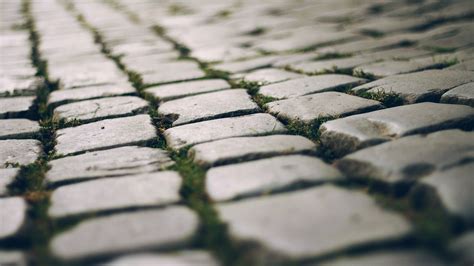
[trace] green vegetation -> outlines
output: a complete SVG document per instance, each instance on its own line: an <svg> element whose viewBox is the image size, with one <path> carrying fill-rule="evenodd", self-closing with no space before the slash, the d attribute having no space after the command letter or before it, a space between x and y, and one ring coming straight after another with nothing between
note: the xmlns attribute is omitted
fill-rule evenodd
<svg viewBox="0 0 474 266"><path fill-rule="evenodd" d="M348 92L357 96L381 102L384 106L388 107L392 107L399 106L403 104L403 98L398 94L391 91L389 92L384 91L386 90L378 90L375 92L369 92L365 91L355 92Z"/></svg>

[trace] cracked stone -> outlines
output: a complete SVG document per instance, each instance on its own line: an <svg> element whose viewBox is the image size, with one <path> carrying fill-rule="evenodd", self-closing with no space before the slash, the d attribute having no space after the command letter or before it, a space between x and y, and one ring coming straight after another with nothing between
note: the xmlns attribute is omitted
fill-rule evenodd
<svg viewBox="0 0 474 266"><path fill-rule="evenodd" d="M406 103L414 103L438 98L445 92L455 87L474 81L474 76L472 72L464 71L429 70L425 71L413 73L397 75L388 77L365 84L357 87L351 90L358 92L360 91L394 93L398 94L403 98Z"/></svg>
<svg viewBox="0 0 474 266"><path fill-rule="evenodd" d="M56 132L56 138L57 144L55 148L58 154L68 155L86 151L91 151L129 145L133 145L147 142L156 138L157 134L149 115L138 115L129 117L109 119L70 128L61 129Z"/></svg>
<svg viewBox="0 0 474 266"><path fill-rule="evenodd" d="M175 127L168 129L164 132L164 136L169 147L176 150L188 146L211 141L216 140L234 137L239 137L265 135L282 133L286 132L285 127L277 120L273 116L266 114L254 114L244 116L219 119Z"/></svg>
<svg viewBox="0 0 474 266"><path fill-rule="evenodd" d="M220 264L215 259L208 251L200 250L185 250L187 251L182 251L170 253L146 253L127 255L118 258L106 264L108 265L113 266L147 265L163 265L190 266L197 265L216 266Z"/></svg>
<svg viewBox="0 0 474 266"><path fill-rule="evenodd" d="M0 169L0 196L4 196L8 194L8 185L12 183L19 172L19 168L9 168L7 169Z"/></svg>
<svg viewBox="0 0 474 266"><path fill-rule="evenodd" d="M58 90L54 91L49 95L48 104L50 106L57 106L63 104L84 100L96 99L97 98L117 96L124 95L128 95L135 94L135 89L131 85L127 84L123 84L121 85L109 85L93 86L81 88L77 88L72 90Z"/></svg>
<svg viewBox="0 0 474 266"><path fill-rule="evenodd" d="M152 87L147 88L145 92L150 94L160 101L166 101L184 97L191 96L204 93L230 89L231 87L225 80L217 79L211 79L209 80L200 80L171 84L163 85Z"/></svg>
<svg viewBox="0 0 474 266"><path fill-rule="evenodd" d="M472 107L474 107L474 82L472 82L454 88L443 94L440 101L443 103L462 104L468 105Z"/></svg>
<svg viewBox="0 0 474 266"><path fill-rule="evenodd" d="M142 174L143 173L149 173L161 170L173 164L173 162L165 151L158 149L134 146L127 146L108 150L91 152L83 154L57 159L49 162L50 169L46 174L46 180L51 183L107 177Z"/></svg>
<svg viewBox="0 0 474 266"><path fill-rule="evenodd" d="M120 97L112 97L93 100L82 101L63 105L56 108L53 114L56 117L65 121L72 121L76 120L84 123L91 122L107 118L113 118L133 115L145 112L148 107L148 102L138 97L132 96L122 96Z"/></svg>
<svg viewBox="0 0 474 266"><path fill-rule="evenodd" d="M51 217L60 217L84 213L136 207L159 206L178 202L180 198L179 192L181 184L181 178L177 172L166 171L164 172L143 174L90 181L58 188L52 193L51 202L51 206L48 212Z"/></svg>
<svg viewBox="0 0 474 266"><path fill-rule="evenodd" d="M234 160L255 159L277 155L281 155L298 153L311 152L316 149L316 145L311 141L301 136L289 135L272 135L270 136L248 137L232 138L214 141L212 142L199 144L191 148L188 153L190 157L193 157L194 162L198 164L207 166L225 163Z"/></svg>
<svg viewBox="0 0 474 266"><path fill-rule="evenodd" d="M412 195L414 201L422 199L426 202L438 202L453 216L461 217L467 223L474 224L474 207L472 203L474 202L474 195L470 192L474 191L474 183L472 177L472 173L474 173L474 164L473 162L456 166L451 166L446 170L437 171L421 179L417 186L413 188ZM468 157L467 153L464 157Z"/></svg>
<svg viewBox="0 0 474 266"><path fill-rule="evenodd" d="M175 126L189 123L196 122L229 116L233 116L258 112L259 108L257 104L251 100L245 89L233 89L231 90L227 90L203 94L166 102L160 105L158 109L158 113L165 116L176 118L171 125Z"/></svg>
<svg viewBox="0 0 474 266"><path fill-rule="evenodd" d="M474 115L474 110L470 107L461 105L441 104L427 102L390 108L333 120L323 123L320 128L322 144L328 148L337 156L341 156L365 147L375 145L379 143L413 134L433 132L440 129L449 128L462 127L473 123Z"/></svg>
<svg viewBox="0 0 474 266"><path fill-rule="evenodd" d="M171 248L189 244L198 228L199 221L197 215L189 209L185 207L169 207L164 209L141 211L113 215L87 220L68 231L64 232L53 238L51 245L51 249L54 254L60 258L69 260L98 255L116 254L148 248L163 249Z"/></svg>
<svg viewBox="0 0 474 266"><path fill-rule="evenodd" d="M445 168L459 164L472 158L472 152L474 148L474 133L457 130L446 130L426 135L416 135L406 137L361 150L346 156L337 162L336 165L341 171L350 177L364 179L373 179L391 185L397 185L410 184L418 180L431 174L437 174Z"/></svg>
<svg viewBox="0 0 474 266"><path fill-rule="evenodd" d="M346 190L329 184L324 186L267 197L244 200L233 203L226 203L218 204L216 208L222 220L229 225L229 234L234 241L251 241L257 243L265 251L271 254L271 259L276 259L280 256L293 259L303 259L321 256L342 251L360 245L398 240L410 234L412 230L411 225L399 215L378 206L373 199L363 192Z"/></svg>
<svg viewBox="0 0 474 266"><path fill-rule="evenodd" d="M18 233L25 222L26 217L27 205L24 200L20 197L10 197L8 198L0 198L0 209L2 210L0 213L0 239L10 237Z"/></svg>
<svg viewBox="0 0 474 266"><path fill-rule="evenodd" d="M275 115L279 118L288 121L292 120L301 121L305 123L310 123L317 119L332 117L338 117L370 111L383 108L382 106L378 101L370 100L359 97L337 92L324 92L317 94L302 96L285 100L276 101L266 104L269 112Z"/></svg>
<svg viewBox="0 0 474 266"><path fill-rule="evenodd" d="M31 97L16 97L0 98L0 118L18 118L23 117L29 114L32 108L34 103L35 97Z"/></svg>
<svg viewBox="0 0 474 266"><path fill-rule="evenodd" d="M241 197L265 194L270 192L283 190L295 185L320 183L330 181L337 181L344 178L338 170L316 158L307 156L297 155L291 155L289 156L282 156L231 165L212 168L206 173L206 190L210 198L214 201L223 201Z"/></svg>
<svg viewBox="0 0 474 266"><path fill-rule="evenodd" d="M15 164L23 165L27 165L33 163L39 157L42 152L42 147L41 143L37 140L26 139L24 140L0 140L0 168L7 168L11 165L17 165Z"/></svg>
<svg viewBox="0 0 474 266"><path fill-rule="evenodd" d="M38 135L40 131L40 127L38 122L25 119L9 119L1 120L0 118L0 139L16 139L33 138Z"/></svg>
<svg viewBox="0 0 474 266"><path fill-rule="evenodd" d="M290 98L321 92L335 90L351 86L358 85L365 82L366 80L346 75L336 74L329 74L327 75L321 75L297 79L269 85L262 86L258 92L262 95L279 99Z"/></svg>

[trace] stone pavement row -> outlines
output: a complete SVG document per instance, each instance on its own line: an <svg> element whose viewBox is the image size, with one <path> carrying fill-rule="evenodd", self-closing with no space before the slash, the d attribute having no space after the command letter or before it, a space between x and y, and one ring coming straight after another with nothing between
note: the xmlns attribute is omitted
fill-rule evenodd
<svg viewBox="0 0 474 266"><path fill-rule="evenodd" d="M189 150L186 157L206 170L203 186L220 220L227 225L231 243L256 243L264 264L293 261L311 261L328 255L343 265L354 262L391 264L395 261L442 263L442 259L430 250L418 255L398 249L396 244L416 234L416 227L407 215L380 207L368 192L345 185L352 180L374 180L385 185L409 185L406 192L413 205L436 206L466 226L458 238L445 244L458 262L472 260L464 251L473 245L468 236L473 224L472 195L472 128L474 114L472 108L471 23L465 20L473 11L467 2L439 3L441 8L422 2L413 4L387 3L375 5L369 2L357 5L341 0L341 6L329 3L243 3L239 7L207 0L199 5L183 3L157 5L151 1L115 1L115 6L100 1L31 1L31 10L40 39L38 52L47 63L47 76L37 78L29 56L30 45L27 31L5 32L8 56L2 56L2 87L5 91L0 99L0 169L2 179L14 180L21 165L28 165L44 157L39 132L38 117L33 95L45 79L58 86L47 99L53 121L71 122L55 132L55 158L46 157L49 167L43 187L52 193L47 219L79 217L80 221L74 228L52 236L49 253L60 260L109 261L113 264L173 262L218 264L208 251L190 250L193 238L198 236L200 222L196 212L183 204L186 199L179 192L187 176L167 170L174 164L168 152L154 146L160 136L166 140L166 147L176 152ZM25 201L20 197L12 197L7 182L0 182L0 202L9 213L2 213L1 239L19 236L27 220ZM301 128L326 119L332 120L322 124L318 139L287 135L295 132L292 122ZM405 105L393 108L381 98L367 99L379 95L397 94ZM9 23L22 20L18 5L10 4L11 14L3 19ZM0 261L23 260L22 253L4 253L0 244ZM337 255L359 247L368 247L355 256L345 258ZM387 247L375 253L370 246L376 243L395 243L395 248ZM337 157L348 155L331 163L322 152L323 148ZM209 68L226 73L219 79L209 74ZM141 98L147 95L155 99L151 105ZM428 15L429 19L414 17L419 11ZM172 121L168 129L160 123L164 119ZM416 249L425 250L424 244L414 243ZM258 86L258 92L248 88L253 82ZM444 67L458 63L444 70L424 70ZM191 58L187 58L184 46L190 49ZM259 102L257 97L265 97L266 105ZM117 258L123 252L137 253ZM433 25L431 21L453 21ZM149 252L157 250L171 250L176 252Z"/></svg>

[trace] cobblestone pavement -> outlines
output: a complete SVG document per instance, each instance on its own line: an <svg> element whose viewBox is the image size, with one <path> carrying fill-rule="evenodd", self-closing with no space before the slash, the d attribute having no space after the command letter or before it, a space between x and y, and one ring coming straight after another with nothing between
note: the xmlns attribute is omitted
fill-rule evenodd
<svg viewBox="0 0 474 266"><path fill-rule="evenodd" d="M473 265L474 243L474 3L470 0L449 1L435 0L405 1L394 0L256 1L63 0L1 0L0 151L0 265L83 265L103 263L118 265Z"/></svg>

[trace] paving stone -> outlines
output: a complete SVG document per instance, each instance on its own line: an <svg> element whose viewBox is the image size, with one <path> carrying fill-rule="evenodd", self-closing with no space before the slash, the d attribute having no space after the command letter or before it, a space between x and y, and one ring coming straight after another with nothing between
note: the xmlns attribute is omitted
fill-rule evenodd
<svg viewBox="0 0 474 266"><path fill-rule="evenodd" d="M279 118L287 121L294 120L309 123L317 119L332 117L338 117L380 109L382 106L378 101L370 100L359 97L337 92L325 92L317 94L302 96L285 100L276 101L266 104L269 112L275 115Z"/></svg>
<svg viewBox="0 0 474 266"><path fill-rule="evenodd" d="M24 140L0 140L0 168L7 168L10 166L18 164L21 165L25 165L33 163L40 155L42 153L41 142L34 140L26 139Z"/></svg>
<svg viewBox="0 0 474 266"><path fill-rule="evenodd" d="M212 168L206 173L206 190L210 198L215 201L219 201L230 200L234 198L264 194L275 191L279 191L290 188L292 186L304 184L312 184L330 181L337 181L343 178L340 172L331 166L326 164L319 159L312 157L300 155L289 155L231 165Z"/></svg>
<svg viewBox="0 0 474 266"><path fill-rule="evenodd" d="M468 232L455 239L449 246L449 249L456 255L457 255L458 260L461 264L459 265L472 265L474 262L474 255L472 251L474 248L474 231L468 231Z"/></svg>
<svg viewBox="0 0 474 266"><path fill-rule="evenodd" d="M38 122L25 119L9 119L1 120L0 118L0 139L15 139L32 138L38 135L40 130L40 126L39 126Z"/></svg>
<svg viewBox="0 0 474 266"><path fill-rule="evenodd" d="M410 184L423 177L433 174L439 173L442 169L460 164L471 159L474 146L474 133L457 130L447 130L425 135L417 135L405 137L400 139L385 143L353 153L339 160L336 164L339 169L350 177L357 178L370 178L391 185L399 185Z"/></svg>
<svg viewBox="0 0 474 266"><path fill-rule="evenodd" d="M418 72L414 73L397 75L388 77L365 84L354 88L353 91L383 92L400 94L406 103L413 103L437 98L450 89L474 81L474 76L471 72L465 71L426 70L426 71Z"/></svg>
<svg viewBox="0 0 474 266"><path fill-rule="evenodd" d="M440 101L443 103L464 104L469 106L474 107L474 82L472 82L454 88L443 94Z"/></svg>
<svg viewBox="0 0 474 266"><path fill-rule="evenodd" d="M431 59L429 60L420 61L414 60L406 60L402 61L398 60L391 60L366 64L357 67L353 70L354 74L359 75L367 74L372 76L375 78L381 78L394 75L407 73L414 72L426 69L432 67L436 66L438 63Z"/></svg>
<svg viewBox="0 0 474 266"><path fill-rule="evenodd" d="M112 97L93 100L82 101L63 105L56 108L53 113L56 117L65 121L72 121L76 120L84 123L91 122L107 118L113 118L133 115L145 112L148 108L148 102L138 97L132 96L121 96L119 97Z"/></svg>
<svg viewBox="0 0 474 266"><path fill-rule="evenodd" d="M163 103L158 107L158 113L165 116L170 117L173 121L172 125L175 126L195 122L229 116L241 115L258 112L259 108L257 104L253 102L245 89L232 89L192 96Z"/></svg>
<svg viewBox="0 0 474 266"><path fill-rule="evenodd" d="M191 158L192 156L195 163L206 166L225 163L233 160L254 159L271 156L307 152L315 151L316 145L311 141L301 136L289 135L272 135L270 136L248 137L233 138L220 140L207 143L199 144L191 148L188 153Z"/></svg>
<svg viewBox="0 0 474 266"><path fill-rule="evenodd" d="M177 51L170 51L170 52L155 54L140 55L126 56L121 57L120 61L125 65L125 66L134 68L132 67L138 66L144 64L156 64L156 62L162 63L163 62L168 62L177 60L179 56L179 52Z"/></svg>
<svg viewBox="0 0 474 266"><path fill-rule="evenodd" d="M336 74L327 74L291 80L275 84L267 85L260 87L259 93L265 96L281 99L286 98L293 98L299 96L321 92L340 89L345 87L358 85L365 82L366 80L346 75Z"/></svg>
<svg viewBox="0 0 474 266"><path fill-rule="evenodd" d="M262 69L256 70L247 74L243 75L242 79L246 81L253 82L257 82L261 84L268 84L280 82L292 79L306 77L303 75L278 69L269 68L267 69Z"/></svg>
<svg viewBox="0 0 474 266"><path fill-rule="evenodd" d="M10 265L19 266L25 266L27 265L27 261L26 257L22 252L18 251L10 251L12 250L4 251L0 250L0 265L4 265L6 266Z"/></svg>
<svg viewBox="0 0 474 266"><path fill-rule="evenodd" d="M441 206L454 216L460 217L469 224L474 224L474 207L472 203L474 202L474 196L472 192L474 189L474 183L472 177L472 173L474 173L474 163L468 163L457 166L452 166L446 170L442 169L431 174L420 180L419 184L413 188L412 195L414 201L424 200L423 204L429 205L439 201Z"/></svg>
<svg viewBox="0 0 474 266"><path fill-rule="evenodd" d="M197 230L199 221L197 215L185 207L169 207L164 209L156 210L140 211L129 213L120 214L97 218L84 221L72 229L59 235L52 240L51 247L52 252L57 256L63 259L78 259L84 257L117 253L149 248L157 248L162 249L181 246L190 242L194 234Z"/></svg>
<svg viewBox="0 0 474 266"><path fill-rule="evenodd" d="M2 210L0 213L0 221L2 221L0 224L0 239L10 237L18 233L25 222L26 217L27 205L24 200L20 197L11 197L7 198L0 198L0 209Z"/></svg>
<svg viewBox="0 0 474 266"><path fill-rule="evenodd" d="M57 106L62 104L84 100L123 95L128 95L135 94L135 89L131 85L127 84L110 85L93 86L68 90L58 90L54 91L49 95L48 104L50 106Z"/></svg>
<svg viewBox="0 0 474 266"><path fill-rule="evenodd" d="M248 49L243 49L239 47L227 47L219 46L217 47L213 47L198 49L191 52L192 57L204 62L210 62L229 61L258 56L259 54L257 51Z"/></svg>
<svg viewBox="0 0 474 266"><path fill-rule="evenodd" d="M470 59L472 60L467 60L449 67L444 70L447 70L464 71L474 71L474 59Z"/></svg>
<svg viewBox="0 0 474 266"><path fill-rule="evenodd" d="M425 265L440 266L447 265L437 257L422 249L417 249L413 250L402 250L382 251L365 254L363 255L344 257L323 262L317 265L328 266L356 266L383 265L387 266L410 265L414 266L417 265Z"/></svg>
<svg viewBox="0 0 474 266"><path fill-rule="evenodd" d="M322 144L330 149L335 155L340 156L362 148L378 144L379 143L413 134L431 132L442 129L460 127L472 124L474 117L474 109L468 106L432 103L427 102L390 108L333 120L322 124L320 128Z"/></svg>
<svg viewBox="0 0 474 266"><path fill-rule="evenodd" d="M0 75L0 96L13 95L24 95L26 96L35 95L36 91L43 83L43 79L35 77L23 78L17 78L10 76Z"/></svg>
<svg viewBox="0 0 474 266"><path fill-rule="evenodd" d="M6 169L0 169L0 196L4 196L7 195L8 191L8 185L12 183L19 172L19 168L10 168Z"/></svg>
<svg viewBox="0 0 474 266"><path fill-rule="evenodd" d="M245 72L261 68L269 67L281 57L279 56L266 56L262 57L259 57L251 59L233 62L228 62L217 64L211 67L216 70L225 72L234 73Z"/></svg>
<svg viewBox="0 0 474 266"><path fill-rule="evenodd" d="M291 69L302 72L310 74L314 74L329 73L337 71L341 71L346 72L350 71L357 66L373 62L377 60L376 58L368 56L355 56L353 57L340 58L332 59L320 60L307 62L303 62L289 65Z"/></svg>
<svg viewBox="0 0 474 266"><path fill-rule="evenodd" d="M272 116L267 114L253 114L245 116L219 119L180 126L168 129L164 132L164 136L169 147L176 150L191 145L232 137L236 137L253 136L275 134L287 132L282 124Z"/></svg>
<svg viewBox="0 0 474 266"><path fill-rule="evenodd" d="M123 256L116 259L106 264L112 266L147 265L157 265L196 266L216 266L220 264L216 260L209 252L201 250L187 250L171 253L149 253L135 254Z"/></svg>
<svg viewBox="0 0 474 266"><path fill-rule="evenodd" d="M205 77L205 73L201 70L195 62L175 62L171 63L165 63L161 65L156 66L157 72L145 73L141 75L142 81L145 84L155 84L175 82L182 81L191 80Z"/></svg>
<svg viewBox="0 0 474 266"><path fill-rule="evenodd" d="M96 122L71 128L61 129L56 132L56 138L57 144L55 148L58 154L67 155L87 151L91 151L129 145L133 145L149 141L157 137L156 131L150 119L149 115L138 115L129 117L109 119Z"/></svg>
<svg viewBox="0 0 474 266"><path fill-rule="evenodd" d="M360 245L365 245L382 241L398 240L408 235L411 231L411 225L400 216L377 206L372 198L362 192L348 190L329 185L325 185L320 187L268 197L252 199L231 203L218 204L216 208L222 220L229 224L229 233L234 241L250 241L258 243L263 249L271 253L272 257L281 256L297 259L316 257L337 252Z"/></svg>
<svg viewBox="0 0 474 266"><path fill-rule="evenodd" d="M160 149L134 146L127 146L108 150L91 152L83 154L57 159L49 162L50 169L46 174L46 180L51 183L72 181L97 178L129 175L133 175L158 171L172 165L172 161L166 152Z"/></svg>
<svg viewBox="0 0 474 266"><path fill-rule="evenodd" d="M51 206L48 212L51 217L60 217L84 213L136 207L157 206L175 203L180 200L179 190L181 185L181 178L178 173L169 171L164 172L141 174L115 178L96 180L81 183L68 186L61 187L54 191L51 198Z"/></svg>
<svg viewBox="0 0 474 266"><path fill-rule="evenodd" d="M35 97L31 97L16 97L0 98L0 118L16 118L23 117L29 114L34 102Z"/></svg>
<svg viewBox="0 0 474 266"><path fill-rule="evenodd" d="M218 91L228 89L231 87L225 80L217 79L211 79L209 80L199 80L172 84L162 85L148 88L144 91L150 94L157 99L162 101L166 101L179 98L210 92Z"/></svg>

